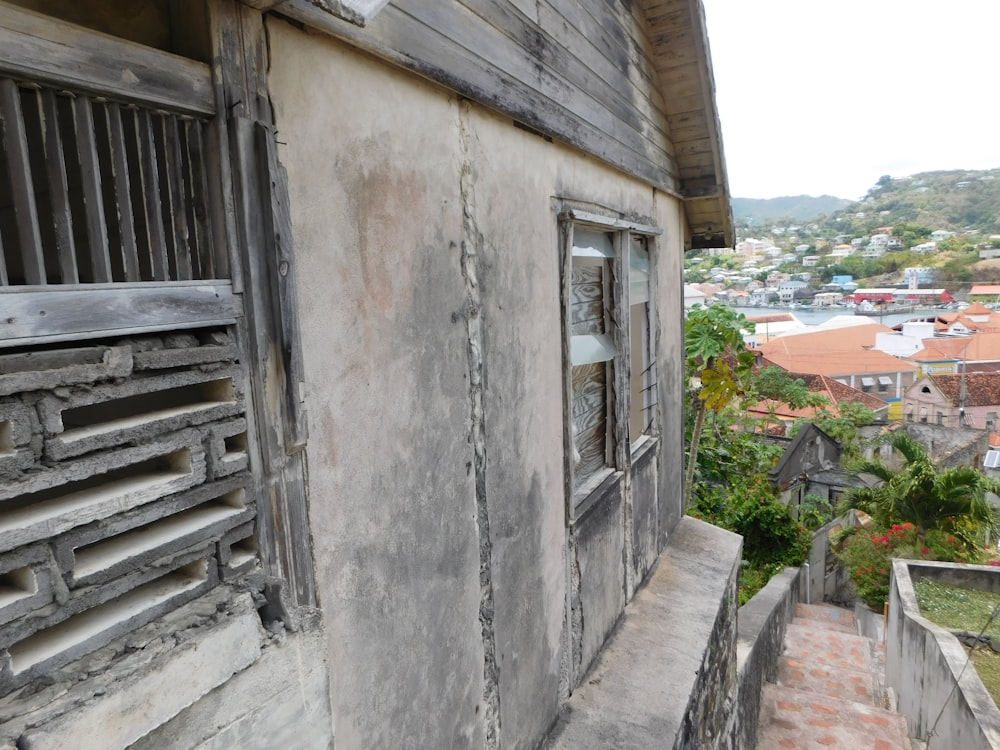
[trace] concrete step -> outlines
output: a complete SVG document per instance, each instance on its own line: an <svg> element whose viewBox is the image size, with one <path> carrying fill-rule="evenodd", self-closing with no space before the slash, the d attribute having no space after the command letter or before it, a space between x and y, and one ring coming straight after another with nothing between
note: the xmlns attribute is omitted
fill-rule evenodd
<svg viewBox="0 0 1000 750"><path fill-rule="evenodd" d="M762 693L758 750L781 750L799 748L843 748L851 750L912 750L903 717L871 705L842 700L780 685L765 684Z"/></svg>
<svg viewBox="0 0 1000 750"><path fill-rule="evenodd" d="M810 624L809 621L796 620L788 625L784 642L784 655L795 660L811 665L847 668L872 673L871 642L865 637Z"/></svg>
<svg viewBox="0 0 1000 750"><path fill-rule="evenodd" d="M790 657L783 656L779 658L777 684L806 692L831 696L844 700L875 705L881 705L876 699L875 682L870 672L842 667L812 665Z"/></svg>
<svg viewBox="0 0 1000 750"><path fill-rule="evenodd" d="M826 627L848 633L858 633L853 613L849 610L825 604L809 604L799 603L796 607L795 619L806 621L818 627Z"/></svg>

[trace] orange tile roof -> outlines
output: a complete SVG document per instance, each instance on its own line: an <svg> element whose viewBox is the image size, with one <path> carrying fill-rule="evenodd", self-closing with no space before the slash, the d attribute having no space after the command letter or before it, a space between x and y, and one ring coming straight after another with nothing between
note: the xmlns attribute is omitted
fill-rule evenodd
<svg viewBox="0 0 1000 750"><path fill-rule="evenodd" d="M893 331L890 327L875 323L868 325L782 336L757 347L763 356L774 364L792 372L831 376L871 373L909 372L917 369L916 365L880 351L865 348L874 345L876 333Z"/></svg>
<svg viewBox="0 0 1000 750"><path fill-rule="evenodd" d="M970 296L1000 295L1000 285L974 285L969 292Z"/></svg>
<svg viewBox="0 0 1000 750"><path fill-rule="evenodd" d="M788 374L794 378L802 379L810 391L826 396L830 402L829 406L817 408L811 407L796 409L782 402L768 399L760 402L747 410L751 413L760 416L771 416L799 419L806 419L814 417L818 411L824 408L835 414L839 413L839 404L845 402L860 403L873 411L887 408L887 402L873 395L838 382L822 375L792 372Z"/></svg>
<svg viewBox="0 0 1000 750"><path fill-rule="evenodd" d="M993 311L980 301L976 301L962 312L966 315L992 315Z"/></svg>
<svg viewBox="0 0 1000 750"><path fill-rule="evenodd" d="M961 389L964 381L966 392L965 406L970 407L992 406L1000 404L1000 373L969 373L964 375L960 374L939 374L929 376L950 402L958 404L961 399Z"/></svg>

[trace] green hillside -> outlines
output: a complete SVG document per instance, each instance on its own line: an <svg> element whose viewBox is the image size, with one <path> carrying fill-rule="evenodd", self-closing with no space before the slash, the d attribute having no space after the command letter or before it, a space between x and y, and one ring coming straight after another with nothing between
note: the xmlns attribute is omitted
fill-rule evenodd
<svg viewBox="0 0 1000 750"><path fill-rule="evenodd" d="M852 201L827 195L817 197L804 195L767 199L733 198L732 203L735 222L740 223L748 220L757 225L784 219L800 221L812 220L819 216L832 213L850 205Z"/></svg>
<svg viewBox="0 0 1000 750"><path fill-rule="evenodd" d="M957 232L977 231L986 235L1000 233L1000 169L983 171L956 170L928 172L900 178L883 176L862 201L849 205L830 219L840 219L841 229L846 225L856 233L867 233L878 227L905 224Z"/></svg>

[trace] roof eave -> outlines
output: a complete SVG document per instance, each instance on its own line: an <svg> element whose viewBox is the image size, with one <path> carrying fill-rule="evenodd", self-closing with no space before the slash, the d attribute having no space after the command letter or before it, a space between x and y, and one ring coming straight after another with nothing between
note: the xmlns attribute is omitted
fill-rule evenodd
<svg viewBox="0 0 1000 750"><path fill-rule="evenodd" d="M715 87L704 10L701 0L642 0L659 87L664 103L677 166L679 191L684 201L690 236L690 247L695 249L734 246L732 209L722 141L721 126L715 99Z"/></svg>

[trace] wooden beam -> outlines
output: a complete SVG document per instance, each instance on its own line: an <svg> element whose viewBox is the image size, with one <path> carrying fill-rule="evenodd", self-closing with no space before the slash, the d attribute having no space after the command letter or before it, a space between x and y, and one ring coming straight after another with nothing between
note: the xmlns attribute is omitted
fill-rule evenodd
<svg viewBox="0 0 1000 750"><path fill-rule="evenodd" d="M5 3L0 3L0 72L18 79L45 82L73 90L111 96L129 101L153 104L179 112L213 115L215 107L210 70L205 64L87 29Z"/></svg>
<svg viewBox="0 0 1000 750"><path fill-rule="evenodd" d="M0 320L0 347L17 346L98 337L103 333L122 335L142 332L234 323L240 315L239 306L228 282L176 284L147 283L138 284L110 284L52 285L43 290L9 288L1 294L4 313Z"/></svg>

